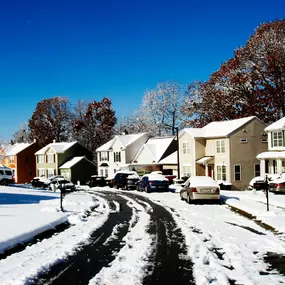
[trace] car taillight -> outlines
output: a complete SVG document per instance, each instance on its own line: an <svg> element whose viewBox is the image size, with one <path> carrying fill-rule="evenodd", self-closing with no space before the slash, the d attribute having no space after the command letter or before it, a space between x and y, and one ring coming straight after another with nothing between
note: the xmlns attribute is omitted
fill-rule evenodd
<svg viewBox="0 0 285 285"><path fill-rule="evenodd" d="M276 187L282 187L283 185L283 183L278 183L277 182Z"/></svg>
<svg viewBox="0 0 285 285"><path fill-rule="evenodd" d="M153 181L149 181L149 185L152 185Z"/></svg>
<svg viewBox="0 0 285 285"><path fill-rule="evenodd" d="M195 188L191 188L191 192L197 192L197 189Z"/></svg>
<svg viewBox="0 0 285 285"><path fill-rule="evenodd" d="M12 175L12 180L15 181L15 177L13 176Z"/></svg>
<svg viewBox="0 0 285 285"><path fill-rule="evenodd" d="M216 188L215 193L219 193L220 191L220 189L218 188Z"/></svg>

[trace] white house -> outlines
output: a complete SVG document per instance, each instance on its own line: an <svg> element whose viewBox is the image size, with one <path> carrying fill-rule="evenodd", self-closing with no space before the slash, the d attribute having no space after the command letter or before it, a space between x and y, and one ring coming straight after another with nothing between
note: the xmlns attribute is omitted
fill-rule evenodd
<svg viewBox="0 0 285 285"><path fill-rule="evenodd" d="M257 157L260 161L260 176L264 176L267 174L277 174L285 172L285 117L273 123L264 129L266 135L264 139L268 140L268 148L266 152L263 152L257 155Z"/></svg>
<svg viewBox="0 0 285 285"><path fill-rule="evenodd" d="M97 156L98 173L99 175L108 177L114 173L118 170L123 168L127 165L131 163L134 159L137 153L149 138L149 133L138 133L140 134L121 135L117 135L111 140L101 146L96 150Z"/></svg>

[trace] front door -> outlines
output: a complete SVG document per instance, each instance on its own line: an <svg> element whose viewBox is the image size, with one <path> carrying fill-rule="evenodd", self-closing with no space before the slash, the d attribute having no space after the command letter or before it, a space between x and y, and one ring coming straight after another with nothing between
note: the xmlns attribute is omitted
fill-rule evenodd
<svg viewBox="0 0 285 285"><path fill-rule="evenodd" d="M214 176L213 169L212 165L208 165L208 176L213 178Z"/></svg>

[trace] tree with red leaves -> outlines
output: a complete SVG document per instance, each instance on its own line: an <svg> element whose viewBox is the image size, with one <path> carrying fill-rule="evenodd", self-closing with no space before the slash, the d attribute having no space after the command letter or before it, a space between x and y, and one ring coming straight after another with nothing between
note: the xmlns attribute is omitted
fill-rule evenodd
<svg viewBox="0 0 285 285"><path fill-rule="evenodd" d="M186 123L195 126L202 126L212 121L223 120L228 120L242 117L255 115L266 123L271 123L285 116L285 28L285 20L280 20L272 22L261 24L249 39L245 46L236 50L233 58L223 63L218 71L212 74L207 82L189 85L188 91L187 105L183 109L184 113L192 115L192 120Z"/></svg>
<svg viewBox="0 0 285 285"><path fill-rule="evenodd" d="M57 142L68 141L70 138L71 130L71 126L70 122L71 118L71 114L69 100L64 97L53 97L55 98L45 99L38 103L35 110L32 115L31 119L29 120L28 125L30 132L30 136L32 139L36 139L40 146L44 146L50 143L54 140Z"/></svg>
<svg viewBox="0 0 285 285"><path fill-rule="evenodd" d="M73 127L73 136L80 142L94 152L97 148L105 143L113 137L114 133L114 128L116 121L115 113L112 108L112 104L110 99L105 97L100 101L95 101L87 105L82 102L78 103L75 109L75 118L72 125Z"/></svg>

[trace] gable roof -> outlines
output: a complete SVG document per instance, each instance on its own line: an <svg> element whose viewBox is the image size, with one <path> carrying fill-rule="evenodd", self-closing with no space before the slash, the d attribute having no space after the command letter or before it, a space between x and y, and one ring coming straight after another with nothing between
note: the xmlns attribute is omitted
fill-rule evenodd
<svg viewBox="0 0 285 285"><path fill-rule="evenodd" d="M147 133L139 133L139 134L121 135L117 135L111 140L104 144L95 150L98 151L106 151L110 149L112 147L116 140L119 140L124 148L125 148L140 138Z"/></svg>
<svg viewBox="0 0 285 285"><path fill-rule="evenodd" d="M249 116L251 117L248 117L236 119L225 121L215 121L208 124L202 128L184 128L180 135L181 136L184 132L188 133L194 137L195 138L211 138L222 137L226 137L230 135L237 130L251 121L255 118L259 120L258 118L254 116Z"/></svg>
<svg viewBox="0 0 285 285"><path fill-rule="evenodd" d="M34 154L36 155L43 154L47 153L46 152L49 148L53 149L55 153L63 153L71 147L77 143L77 141L73 141L75 142L63 142L51 143L41 149Z"/></svg>
<svg viewBox="0 0 285 285"><path fill-rule="evenodd" d="M267 132L269 131L273 131L284 130L285 128L285 117L282 118L275 122L265 128L266 133Z"/></svg>
<svg viewBox="0 0 285 285"><path fill-rule="evenodd" d="M133 161L137 161L140 155L143 155L143 151L145 151L145 150L149 152L153 158L152 162L153 161L158 162L162 157L167 149L171 143L173 141L174 137L168 137L166 138L151 138L144 144L135 157Z"/></svg>
<svg viewBox="0 0 285 285"><path fill-rule="evenodd" d="M93 164L95 165L93 166L96 166L93 162L89 160L84 156L79 156L81 157L74 157L65 163L61 166L58 168L63 169L67 169L71 168L79 162L84 159Z"/></svg>
<svg viewBox="0 0 285 285"><path fill-rule="evenodd" d="M177 164L177 151L174 152L166 157L159 161L159 164Z"/></svg>
<svg viewBox="0 0 285 285"><path fill-rule="evenodd" d="M7 151L6 154L8 156L16 155L30 146L31 145L35 143L33 142L31 143L16 143L10 146Z"/></svg>

